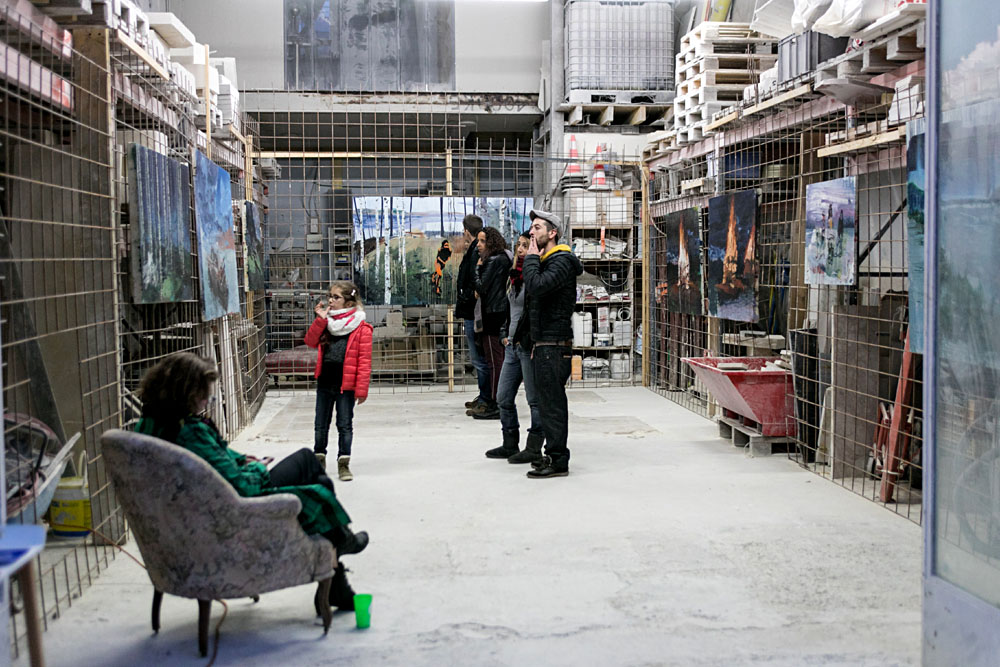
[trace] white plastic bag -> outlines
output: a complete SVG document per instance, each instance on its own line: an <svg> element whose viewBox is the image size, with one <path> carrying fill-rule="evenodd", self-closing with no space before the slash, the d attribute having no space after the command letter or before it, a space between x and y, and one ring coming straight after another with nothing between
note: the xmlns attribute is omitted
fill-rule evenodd
<svg viewBox="0 0 1000 667"><path fill-rule="evenodd" d="M861 30L880 18L892 12L896 5L896 0L833 0L828 10L814 22L812 30L835 37L842 37L851 35Z"/></svg>
<svg viewBox="0 0 1000 667"><path fill-rule="evenodd" d="M813 24L828 10L835 0L795 0L795 4L791 21L793 29L797 32L801 33L812 29Z"/></svg>

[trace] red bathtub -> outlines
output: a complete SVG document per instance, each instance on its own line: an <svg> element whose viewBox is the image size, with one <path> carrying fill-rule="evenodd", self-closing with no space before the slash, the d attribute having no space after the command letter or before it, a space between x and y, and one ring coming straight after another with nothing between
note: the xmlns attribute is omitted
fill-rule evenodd
<svg viewBox="0 0 1000 667"><path fill-rule="evenodd" d="M793 379L790 371L764 369L765 364L779 358L753 357L702 357L682 359L689 365L717 402L725 409L758 424L763 436L795 436ZM719 370L717 364L739 362L747 365L748 370Z"/></svg>

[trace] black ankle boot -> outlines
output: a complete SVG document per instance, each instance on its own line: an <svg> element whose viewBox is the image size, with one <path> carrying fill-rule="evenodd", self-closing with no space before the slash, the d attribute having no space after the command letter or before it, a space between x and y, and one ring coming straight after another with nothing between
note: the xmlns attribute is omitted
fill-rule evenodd
<svg viewBox="0 0 1000 667"><path fill-rule="evenodd" d="M525 449L521 452L513 455L507 459L509 463L514 464L534 463L542 459L542 449L544 438L539 435L528 433Z"/></svg>
<svg viewBox="0 0 1000 667"><path fill-rule="evenodd" d="M368 544L369 540L367 532L361 531L357 533L353 533L347 526L342 526L331 531L331 541L336 549L338 558L345 555L356 554L364 550Z"/></svg>
<svg viewBox="0 0 1000 667"><path fill-rule="evenodd" d="M506 459L519 452L519 433L516 431L502 431L503 443L500 447L493 448L485 452L486 458L501 459Z"/></svg>
<svg viewBox="0 0 1000 667"><path fill-rule="evenodd" d="M330 590L329 599L330 606L336 608L340 611L354 611L354 597L355 593L348 582L346 575L346 569L343 563L339 563L335 571Z"/></svg>

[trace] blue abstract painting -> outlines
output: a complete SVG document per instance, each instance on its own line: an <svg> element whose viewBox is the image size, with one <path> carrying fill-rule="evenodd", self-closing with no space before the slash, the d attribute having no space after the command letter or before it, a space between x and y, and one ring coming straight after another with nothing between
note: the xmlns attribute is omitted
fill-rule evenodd
<svg viewBox="0 0 1000 667"><path fill-rule="evenodd" d="M200 274L204 307L203 316L205 321L214 320L227 314L240 312L240 304L230 177L227 172L199 151L195 151L195 208L197 227Z"/></svg>
<svg viewBox="0 0 1000 667"><path fill-rule="evenodd" d="M806 258L805 283L812 285L854 285L856 281L857 238L856 233L856 182L854 176L806 185Z"/></svg>
<svg viewBox="0 0 1000 667"><path fill-rule="evenodd" d="M143 146L134 143L129 145L127 155L130 234L131 241L130 264L133 299L138 304L187 301L194 299L190 204L190 187L188 166Z"/></svg>

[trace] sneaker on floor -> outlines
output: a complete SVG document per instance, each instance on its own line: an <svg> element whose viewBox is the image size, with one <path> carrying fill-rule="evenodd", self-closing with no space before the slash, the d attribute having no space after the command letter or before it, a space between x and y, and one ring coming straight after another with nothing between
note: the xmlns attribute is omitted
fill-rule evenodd
<svg viewBox="0 0 1000 667"><path fill-rule="evenodd" d="M350 457L348 454L343 456L339 456L337 460L338 466L338 478L342 481L350 481L353 479L353 475L349 468Z"/></svg>
<svg viewBox="0 0 1000 667"><path fill-rule="evenodd" d="M558 477L568 476L568 469L556 468L551 463L541 468L533 469L527 472L527 477L532 479Z"/></svg>
<svg viewBox="0 0 1000 667"><path fill-rule="evenodd" d="M316 458L319 463L321 468L325 471L326 469L326 453L315 453Z"/></svg>
<svg viewBox="0 0 1000 667"><path fill-rule="evenodd" d="M466 411L467 416L475 417L475 415L491 411L491 406L486 402L481 402Z"/></svg>

